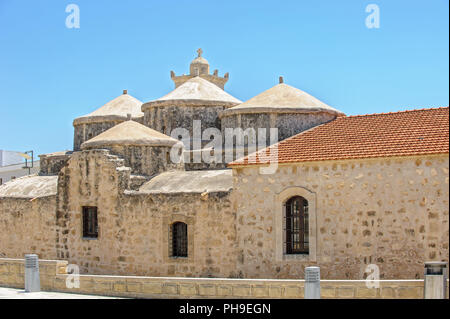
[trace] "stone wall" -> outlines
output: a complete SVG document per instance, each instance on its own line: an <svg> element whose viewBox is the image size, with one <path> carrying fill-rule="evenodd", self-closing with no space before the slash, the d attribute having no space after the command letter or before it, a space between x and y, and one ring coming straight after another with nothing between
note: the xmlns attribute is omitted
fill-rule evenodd
<svg viewBox="0 0 450 319"><path fill-rule="evenodd" d="M270 140L270 128L278 128L278 137L277 142L316 126L333 120L336 116L331 114L325 113L312 114L296 113L239 113L236 111L235 113L231 113L221 116L221 128L223 136L225 136L225 128L241 128L243 131L249 128L253 128L256 135L256 140L252 142L255 143L258 141L258 128L265 128L266 130L265 138L267 146L271 145ZM250 138L248 143L251 143Z"/></svg>
<svg viewBox="0 0 450 319"><path fill-rule="evenodd" d="M54 195L46 197L32 199L26 198L0 198L0 256L16 258L23 258L24 254L29 253L36 253L40 258L49 259L56 259L55 240L55 203L56 199Z"/></svg>
<svg viewBox="0 0 450 319"><path fill-rule="evenodd" d="M121 123L128 119L125 117L122 119L111 120L97 121L99 120L93 121L87 121L84 123L74 124L74 143L73 150L78 152L81 148L81 144L86 141L100 134L116 125ZM143 125L143 116L140 117L132 118L134 122L135 121Z"/></svg>
<svg viewBox="0 0 450 319"><path fill-rule="evenodd" d="M173 106L157 106L147 107L144 111L144 125L170 136L172 131L177 128L183 128L188 130L191 138L194 138L193 131L193 120L201 120L201 128L200 135L206 128L216 128L220 130L221 126L218 114L227 107L222 105L212 106L191 106L175 105ZM190 150L194 147L191 145Z"/></svg>
<svg viewBox="0 0 450 319"><path fill-rule="evenodd" d="M123 145L113 145L107 148L112 152L110 153L121 156L124 160L124 165L131 168L132 174L151 176L167 171L174 170L184 170L184 163L173 163L170 158L170 154L172 147L164 146L143 146L135 145L137 146ZM179 154L183 151L180 149ZM182 159L181 154L180 158Z"/></svg>
<svg viewBox="0 0 450 319"><path fill-rule="evenodd" d="M237 237L239 253L237 268L245 278L303 278L302 268L309 265L320 265L322 278L330 279L363 279L367 265L375 264L379 267L381 279L423 278L423 265L424 261L439 260L448 261L449 246L449 163L447 154L432 156L301 163L288 165L280 165L276 173L271 175L260 174L258 167L235 168L233 172L234 180L233 203L237 221ZM301 195L309 201L310 227L310 255L286 255L283 251L283 204L290 196Z"/></svg>
<svg viewBox="0 0 450 319"><path fill-rule="evenodd" d="M221 152L217 149L205 148L198 150L184 151L184 164L185 170L191 171L194 170L206 170L223 169L227 169L227 164L233 161L253 153L257 149L247 148L245 147L241 148L232 147L234 148L226 149L222 148ZM207 161L204 160L206 157Z"/></svg>
<svg viewBox="0 0 450 319"><path fill-rule="evenodd" d="M54 175L58 175L59 172L62 168L67 162L70 157L71 151L66 152L60 152L52 154L45 154L39 155L40 159L40 166L39 175L44 176Z"/></svg>
<svg viewBox="0 0 450 319"><path fill-rule="evenodd" d="M40 258L61 258L78 265L83 273L125 275L243 278L303 278L304 266L319 265L323 279L363 279L367 265L374 264L379 267L381 279L423 278L423 262L433 260L448 260L449 226L448 155L422 156L400 158L318 162L281 165L274 175L261 175L258 167L238 168L233 169L234 188L232 192L200 192L178 193L160 191L144 193L134 190L131 169L125 165L125 160L106 150L92 150L74 153L58 175L58 195L39 198L0 198L0 255L8 257L22 257L26 253L37 253ZM310 218L310 251L308 255L286 256L283 251L283 202L296 194L308 199ZM188 224L189 241L188 258L170 258L170 225L177 220ZM98 206L99 236L96 240L82 238L81 214L83 206Z"/></svg>
<svg viewBox="0 0 450 319"><path fill-rule="evenodd" d="M73 150L78 152L81 148L81 144L86 141L96 136L118 124L123 121L110 121L100 122L86 123L74 125L74 141Z"/></svg>
<svg viewBox="0 0 450 319"><path fill-rule="evenodd" d="M39 260L41 289L45 291L59 291L63 292L93 294L111 296L146 298L235 298L239 299L254 298L272 298L295 299L304 298L304 280L242 279L192 278L160 277L114 276L83 275L79 276L80 288L67 288L66 282L68 276L65 270L69 262L62 260ZM379 281L379 288L367 288L364 280L321 280L321 297L325 299L329 298L346 299L353 298L367 299L372 298L395 299L423 299L424 280L385 280ZM18 259L0 258L0 286L19 288L24 288L24 259ZM448 283L447 285L447 298L448 296Z"/></svg>
<svg viewBox="0 0 450 319"><path fill-rule="evenodd" d="M0 258L0 287L24 288L25 267L24 256L21 258ZM67 274L67 268L68 262L63 260L51 260L39 259L39 268L41 289L49 291L53 290L55 286L55 281L58 275Z"/></svg>
<svg viewBox="0 0 450 319"><path fill-rule="evenodd" d="M95 150L74 153L67 166L63 168L59 177L57 207L57 237L56 241L57 257L78 265L83 273L100 274L115 274L165 276L236 277L240 275L235 272L236 256L235 245L236 239L234 214L232 210L228 192L206 193L193 193L145 194L127 190L130 173L130 169L124 166L123 160L118 160L106 150ZM187 258L173 258L169 256L169 230L171 223L181 221L188 225L189 243ZM82 206L96 206L98 210L99 234L98 239L85 239L82 235Z"/></svg>

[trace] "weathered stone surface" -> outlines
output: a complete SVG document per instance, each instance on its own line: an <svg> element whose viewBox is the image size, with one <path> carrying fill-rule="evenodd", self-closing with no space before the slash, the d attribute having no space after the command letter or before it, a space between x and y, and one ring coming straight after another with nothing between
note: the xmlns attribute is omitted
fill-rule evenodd
<svg viewBox="0 0 450 319"><path fill-rule="evenodd" d="M123 168L123 161L113 156L106 150L94 150L75 153L60 174L57 213L57 253L60 258L68 258L70 262L79 265L82 273L111 274L125 274L163 276L215 276L228 277L234 269L235 261L234 247L236 237L230 199L228 191L216 192L215 188L201 190L201 194L194 189L185 193L160 192L152 193L127 191L130 171ZM176 221L187 222L190 235L189 258L185 260L174 259L168 256L168 230L171 224ZM81 214L82 206L98 206L99 237L95 240L82 239ZM230 177L228 170L224 176ZM212 230L205 233L205 229Z"/></svg>
<svg viewBox="0 0 450 319"><path fill-rule="evenodd" d="M333 120L336 116L332 114L326 113L311 114L305 113L278 113L275 109L270 112L264 113L248 113L240 114L240 113L225 115L221 115L221 126L222 134L225 138L226 129L233 129L240 128L244 131L251 128L255 132L253 140L249 134L248 143L253 143L253 145L257 145L257 141L259 141L259 133L258 129L263 128L265 129L265 133L264 137L266 146L271 145L270 128L278 128L278 136L275 142L277 142L316 126ZM225 145L225 139L222 144Z"/></svg>
<svg viewBox="0 0 450 319"><path fill-rule="evenodd" d="M42 290L59 291L116 296L150 298L236 298L294 298L299 299L304 298L304 280L244 279L194 278L143 277L135 276L80 275L80 288L68 287L65 282L71 279L68 274L60 274L54 271L63 265L67 265L67 261L55 260L40 260ZM381 290L381 298L407 298L422 299L424 280L390 280L382 281L379 289L367 289L363 280L321 280L322 289L321 298L348 298L349 294L356 298L379 298L379 294L369 293L367 292ZM0 273L0 286L15 287L23 288L24 282L23 272L24 268L23 259L0 258L0 265L6 265L9 270L5 273ZM345 294L339 293L335 296L335 291L341 291L345 290Z"/></svg>
<svg viewBox="0 0 450 319"><path fill-rule="evenodd" d="M0 189L0 199L23 198L23 199L28 198L29 199L52 196L56 195L57 188L57 184L58 176L43 176L29 175L12 180L4 184ZM9 203L13 203L13 201L9 201Z"/></svg>
<svg viewBox="0 0 450 319"><path fill-rule="evenodd" d="M67 162L71 155L72 151L63 151L47 154L39 155L40 159L40 169L39 174L40 176L57 175L62 168Z"/></svg>
<svg viewBox="0 0 450 319"><path fill-rule="evenodd" d="M275 174L261 174L258 167L233 169L233 203L236 220L237 245L242 254L237 260L237 269L242 272L245 278L303 278L304 267L311 265L320 265L322 278L333 279L363 279L367 266L372 263L379 267L381 279L400 279L423 278L423 262L430 259L448 261L448 180L448 154L432 156L420 156L409 158L384 158L369 160L360 160L317 162L298 164L280 165ZM280 198L280 194L298 195L296 189L311 195L309 215L316 217L316 229L310 229L310 236L316 234L316 248L310 251L310 256L295 259L283 254L282 206L286 198ZM316 260L311 260L312 253L316 253ZM263 191L255 192L255 187Z"/></svg>
<svg viewBox="0 0 450 319"><path fill-rule="evenodd" d="M33 198L23 196L36 195L33 192L27 193L20 192L15 194L26 198L16 198L12 197L4 198L0 198L0 256L7 256L11 258L24 258L24 253L36 253L40 258L49 259L56 259L56 233L55 216L56 198L55 194L39 198L31 197ZM56 184L57 176L51 177L43 177L51 180L51 189L55 188ZM44 187L38 191L42 196L45 188ZM3 190L8 183L1 186ZM33 188L37 185L33 183ZM18 179L12 182L20 181Z"/></svg>
<svg viewBox="0 0 450 319"><path fill-rule="evenodd" d="M232 171L228 169L224 170L184 171L165 172L153 178L148 182L140 187L139 192L142 193L163 193L167 194L174 193L182 193L227 192L231 191L233 184L232 175Z"/></svg>

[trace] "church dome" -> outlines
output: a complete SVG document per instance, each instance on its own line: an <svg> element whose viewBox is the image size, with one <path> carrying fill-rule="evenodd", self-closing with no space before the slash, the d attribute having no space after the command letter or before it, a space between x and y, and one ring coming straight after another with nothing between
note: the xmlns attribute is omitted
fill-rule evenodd
<svg viewBox="0 0 450 319"><path fill-rule="evenodd" d="M331 107L305 92L284 83L280 83L243 103L223 111L221 116L225 116L233 114L266 113L328 113L337 116L341 116L345 114Z"/></svg>
<svg viewBox="0 0 450 319"><path fill-rule="evenodd" d="M249 139L249 143L254 143L265 140L266 145L270 145L277 141L280 141L316 126L333 120L337 117L346 115L341 112L329 106L307 93L303 91L283 83L282 78L280 78L280 83L243 103L222 111L219 116L221 121L222 131L229 127L255 130L256 134L255 138ZM268 130L259 132L259 128L277 128L276 136Z"/></svg>
<svg viewBox="0 0 450 319"><path fill-rule="evenodd" d="M217 105L232 106L236 105L242 102L229 94L214 84L198 76L187 81L166 95L156 100L142 104L142 111L144 111L150 107L155 106L197 106L208 106L210 105L215 106Z"/></svg>
<svg viewBox="0 0 450 319"><path fill-rule="evenodd" d="M134 121L128 120L116 125L91 139L81 144L81 150L109 147L114 145L135 146L166 146L170 147L180 142L179 141L166 135Z"/></svg>
<svg viewBox="0 0 450 319"><path fill-rule="evenodd" d="M73 125L77 125L81 124L114 121L123 121L127 119L127 114L131 114L132 118L135 119L143 117L144 115L141 111L142 102L130 95L124 89L124 93L116 98L110 101L98 109L86 115L77 118L73 121Z"/></svg>

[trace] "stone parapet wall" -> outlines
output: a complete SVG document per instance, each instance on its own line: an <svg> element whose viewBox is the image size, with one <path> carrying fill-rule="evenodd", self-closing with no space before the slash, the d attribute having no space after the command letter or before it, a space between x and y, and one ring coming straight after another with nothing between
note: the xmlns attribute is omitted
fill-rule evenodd
<svg viewBox="0 0 450 319"><path fill-rule="evenodd" d="M25 266L24 259L0 258L0 287L24 288ZM53 290L55 286L55 280L58 274L67 274L66 269L69 262L62 260L39 260L40 283L42 290Z"/></svg>
<svg viewBox="0 0 450 319"><path fill-rule="evenodd" d="M197 278L167 277L110 276L90 275L80 275L80 288L66 288L66 281L68 276L66 272L67 261L59 260L39 260L41 286L42 290L104 295L126 297L149 298L236 298L240 299L251 298L267 298L300 299L304 298L304 280L251 279ZM355 299L383 298L390 299L423 299L424 280L379 280L379 288L367 288L365 280L321 280L321 292L322 298ZM24 288L24 259L19 259L0 258L0 286L7 287Z"/></svg>

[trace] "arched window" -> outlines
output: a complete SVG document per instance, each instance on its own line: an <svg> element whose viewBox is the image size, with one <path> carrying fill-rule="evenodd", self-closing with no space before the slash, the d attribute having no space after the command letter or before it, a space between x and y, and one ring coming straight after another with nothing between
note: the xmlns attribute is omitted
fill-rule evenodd
<svg viewBox="0 0 450 319"><path fill-rule="evenodd" d="M308 201L302 197L296 196L291 198L286 202L285 217L285 244L286 254L309 254L309 231L308 208Z"/></svg>
<svg viewBox="0 0 450 319"><path fill-rule="evenodd" d="M187 224L186 224L182 222L176 222L172 224L172 257L187 257L188 255L188 243L187 228Z"/></svg>

